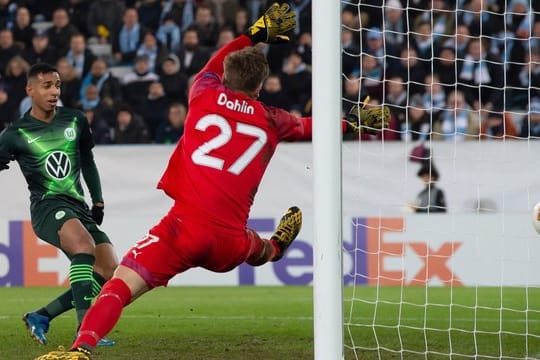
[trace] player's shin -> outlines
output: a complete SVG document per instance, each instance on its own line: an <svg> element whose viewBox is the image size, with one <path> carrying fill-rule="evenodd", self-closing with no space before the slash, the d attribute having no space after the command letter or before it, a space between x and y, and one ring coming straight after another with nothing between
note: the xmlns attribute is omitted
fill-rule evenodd
<svg viewBox="0 0 540 360"><path fill-rule="evenodd" d="M99 340L109 333L114 328L120 317L124 306L130 302L131 298L131 292L129 288L123 280L118 278L113 278L105 284L95 303L86 314L81 325L77 338L71 349L82 347L93 351Z"/></svg>

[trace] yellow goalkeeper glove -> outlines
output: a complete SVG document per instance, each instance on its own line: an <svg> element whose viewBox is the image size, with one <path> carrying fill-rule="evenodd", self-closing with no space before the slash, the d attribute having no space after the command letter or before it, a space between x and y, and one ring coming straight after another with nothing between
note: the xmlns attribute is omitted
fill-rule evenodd
<svg viewBox="0 0 540 360"><path fill-rule="evenodd" d="M353 133L364 132L370 134L375 134L382 129L388 127L390 118L390 109L386 106L378 107L367 109L365 108L369 101L369 95L363 102L362 106L356 105L350 110L346 117L347 127L347 132Z"/></svg>
<svg viewBox="0 0 540 360"><path fill-rule="evenodd" d="M259 19L251 26L247 29L247 36L249 36L254 44L259 42L270 43L284 43L289 41L290 37L284 34L296 26L296 14L290 11L289 5L285 3L281 5L277 3L273 3Z"/></svg>

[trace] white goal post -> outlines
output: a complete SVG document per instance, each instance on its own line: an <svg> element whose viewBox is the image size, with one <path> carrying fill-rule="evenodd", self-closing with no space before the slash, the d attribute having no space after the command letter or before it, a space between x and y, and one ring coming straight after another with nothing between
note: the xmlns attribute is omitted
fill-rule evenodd
<svg viewBox="0 0 540 360"><path fill-rule="evenodd" d="M338 0L313 0L312 6L313 14L313 75L312 95L313 99L313 151L314 173L314 323L314 352L316 360L339 360L343 358L343 298L342 265L342 222L341 131L341 124L339 120L341 116L341 6Z"/></svg>

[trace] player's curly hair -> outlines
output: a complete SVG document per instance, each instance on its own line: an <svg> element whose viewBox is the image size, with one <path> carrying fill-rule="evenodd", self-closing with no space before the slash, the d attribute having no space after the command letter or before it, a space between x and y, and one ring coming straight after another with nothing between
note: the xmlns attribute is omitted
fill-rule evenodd
<svg viewBox="0 0 540 360"><path fill-rule="evenodd" d="M224 75L223 84L232 90L244 92L250 94L256 95L255 92L269 74L269 67L268 62L262 51L254 47L250 47L231 53L224 58Z"/></svg>

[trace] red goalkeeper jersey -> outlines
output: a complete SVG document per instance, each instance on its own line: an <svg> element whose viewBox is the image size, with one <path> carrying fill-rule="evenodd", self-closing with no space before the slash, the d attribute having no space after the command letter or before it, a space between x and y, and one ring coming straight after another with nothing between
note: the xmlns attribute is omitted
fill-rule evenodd
<svg viewBox="0 0 540 360"><path fill-rule="evenodd" d="M311 118L298 118L283 110L265 105L248 97L242 93L231 91L222 84L223 60L227 54L251 45L251 40L246 36L240 36L217 52L196 76L189 93L189 111L186 118L184 133L173 153L158 186L176 201L176 209L184 216L193 216L222 226L234 228L244 228L259 184L278 143L282 141L293 141L311 138Z"/></svg>

